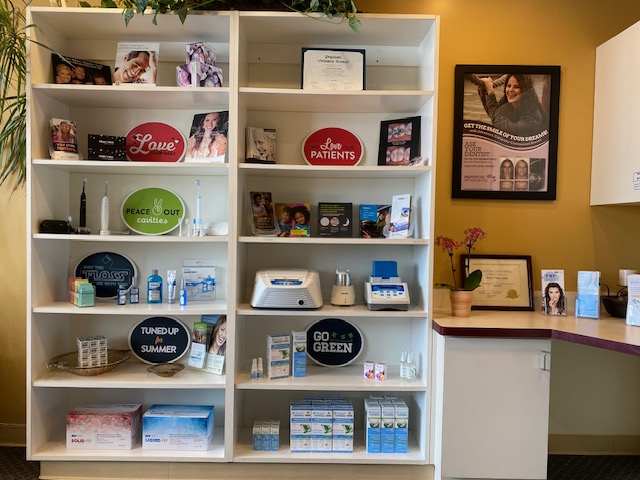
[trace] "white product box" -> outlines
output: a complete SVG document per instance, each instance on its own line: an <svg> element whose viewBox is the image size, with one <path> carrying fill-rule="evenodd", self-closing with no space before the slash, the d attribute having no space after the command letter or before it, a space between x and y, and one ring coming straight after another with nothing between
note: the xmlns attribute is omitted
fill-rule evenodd
<svg viewBox="0 0 640 480"><path fill-rule="evenodd" d="M262 450L262 427L264 422L261 420L255 420L252 431L252 448L254 451L258 451Z"/></svg>
<svg viewBox="0 0 640 480"><path fill-rule="evenodd" d="M408 431L409 411L408 407L403 400L393 401L395 412L394 434L395 436L395 453L408 453Z"/></svg>
<svg viewBox="0 0 640 480"><path fill-rule="evenodd" d="M354 412L353 405L348 403L340 403L332 405L333 413L333 429L332 452L349 453L353 453L354 427Z"/></svg>
<svg viewBox="0 0 640 480"><path fill-rule="evenodd" d="M266 354L267 370L267 379L287 378L290 374L290 362L291 340L289 335L283 334L279 334L277 335L267 335L267 350Z"/></svg>
<svg viewBox="0 0 640 480"><path fill-rule="evenodd" d="M375 377L374 366L374 362L372 361L368 361L368 360L364 362L364 377L370 379L374 379Z"/></svg>
<svg viewBox="0 0 640 480"><path fill-rule="evenodd" d="M280 444L280 421L271 421L270 434L270 451L278 451Z"/></svg>
<svg viewBox="0 0 640 480"><path fill-rule="evenodd" d="M377 400L373 399L365 399L365 440L367 453L381 453L381 428L382 416L381 407Z"/></svg>
<svg viewBox="0 0 640 480"><path fill-rule="evenodd" d="M312 421L311 426L312 435L311 444L311 450L316 453L325 452L330 452L332 449L333 425L333 412L331 402L327 401L312 402L311 409L311 417Z"/></svg>
<svg viewBox="0 0 640 480"><path fill-rule="evenodd" d="M144 414L142 418L143 426L143 449L156 450L207 451L213 439L214 406L182 405L153 405Z"/></svg>
<svg viewBox="0 0 640 480"><path fill-rule="evenodd" d="M374 368L375 374L375 379L378 380L382 381L386 380L387 376L387 364L385 363L376 363Z"/></svg>
<svg viewBox="0 0 640 480"><path fill-rule="evenodd" d="M185 286L187 293L188 302L195 301L211 301L216 299L216 273L215 262L212 260L204 260L190 259L184 261L182 271L182 277L185 282Z"/></svg>
<svg viewBox="0 0 640 480"><path fill-rule="evenodd" d="M311 401L292 401L290 404L290 451L293 453L306 453L311 452L312 412Z"/></svg>
<svg viewBox="0 0 640 480"><path fill-rule="evenodd" d="M292 369L293 377L306 377L306 360L307 356L306 351L306 331L292 331Z"/></svg>
<svg viewBox="0 0 640 480"><path fill-rule="evenodd" d="M142 408L141 404L93 404L78 406L66 414L66 444L68 449L81 450L131 450L139 440L141 428L141 414Z"/></svg>
<svg viewBox="0 0 640 480"><path fill-rule="evenodd" d="M388 400L380 401L381 411L381 453L395 453L395 409L392 401Z"/></svg>

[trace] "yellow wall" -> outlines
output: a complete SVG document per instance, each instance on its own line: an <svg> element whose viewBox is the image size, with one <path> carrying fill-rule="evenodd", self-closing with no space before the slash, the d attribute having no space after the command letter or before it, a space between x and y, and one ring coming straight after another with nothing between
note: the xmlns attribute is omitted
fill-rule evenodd
<svg viewBox="0 0 640 480"><path fill-rule="evenodd" d="M589 207L589 196L595 47L617 33L640 19L640 3L635 0L619 0L613 9L597 0L536 0L477 2L465 0L403 1L393 0L357 0L360 10L383 13L431 13L441 15L438 133L436 235L460 236L467 226L481 226L490 236L478 245L478 253L531 254L533 259L535 289L540 290L539 268L565 268L567 290L575 290L575 276L578 269L600 269L605 283L615 284L618 268L640 268L640 207ZM558 160L557 201L451 200L451 174L454 65L463 64L507 64L562 65ZM0 398L0 426L25 423L25 220L25 191L13 192L4 185L0 190L0 284L6 287L0 298L0 376L3 394ZM435 281L446 281L449 275L447 260L442 252L436 252ZM45 1L37 0L34 5L48 5Z"/></svg>

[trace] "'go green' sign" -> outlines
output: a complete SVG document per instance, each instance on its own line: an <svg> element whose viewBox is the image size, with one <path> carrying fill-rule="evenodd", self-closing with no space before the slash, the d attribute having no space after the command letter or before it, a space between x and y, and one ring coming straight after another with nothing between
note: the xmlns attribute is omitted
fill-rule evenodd
<svg viewBox="0 0 640 480"><path fill-rule="evenodd" d="M130 193L125 199L122 205L121 214L123 220L130 229L137 233L145 235L162 235L170 232L180 225L185 215L185 206L183 200L175 193L169 190L160 188L143 188Z"/></svg>

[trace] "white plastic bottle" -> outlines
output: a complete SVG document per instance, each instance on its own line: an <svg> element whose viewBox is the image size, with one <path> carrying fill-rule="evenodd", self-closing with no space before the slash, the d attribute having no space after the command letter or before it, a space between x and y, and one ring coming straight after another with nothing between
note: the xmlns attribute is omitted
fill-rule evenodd
<svg viewBox="0 0 640 480"><path fill-rule="evenodd" d="M408 356L406 351L403 351L401 355L400 370L400 378L402 379L406 379L407 377L407 356Z"/></svg>
<svg viewBox="0 0 640 480"><path fill-rule="evenodd" d="M417 368L414 357L414 353L413 352L409 352L407 358L407 379L412 381L417 379Z"/></svg>

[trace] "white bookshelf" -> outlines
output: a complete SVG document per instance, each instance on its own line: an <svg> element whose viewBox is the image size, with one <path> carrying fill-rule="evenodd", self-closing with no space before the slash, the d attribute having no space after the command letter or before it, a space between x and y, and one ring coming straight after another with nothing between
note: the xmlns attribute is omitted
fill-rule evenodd
<svg viewBox="0 0 640 480"><path fill-rule="evenodd" d="M30 31L32 38L66 55L113 66L117 41L160 42L159 86L76 86L51 84L51 51L29 43L27 207L27 390L28 458L39 461L188 462L223 462L397 464L417 465L431 462L431 301L439 17L428 15L359 15L363 25L357 35L347 27L289 12L205 12L189 15L183 26L176 15L159 15L156 27L150 15L136 15L127 28L118 9L30 7L30 20L41 28ZM252 452L246 433L257 418L274 418L287 427L289 400L326 392L353 400L358 424L362 423L362 400L371 394L398 395L410 404L410 454L374 455L366 454L360 429L353 454L290 454L287 437L278 453ZM146 371L146 365L133 359L97 377L79 377L45 367L51 357L74 350L76 336L106 334L112 348L126 348L130 329L148 316L172 316L190 328L204 314L227 314L228 330L225 375L217 376L187 368L172 378L160 378ZM69 451L64 444L64 414L79 403L122 403L194 403L215 405L215 441L208 452L148 452L138 448L125 452ZM230 110L228 163L213 164L77 161L50 161L46 134L49 117L72 118L79 126L79 149L86 154L86 134L122 135L145 121L166 121L187 135L195 114L218 110ZM312 204L312 223L321 201L352 202L355 221L361 203L390 203L392 194L411 193L414 197L416 229L412 238L395 240L359 238L355 223L353 238L319 238L313 225L311 238L254 237L249 231L247 202L251 191L272 191L275 203L303 201ZM366 343L362 355L348 368L330 369L309 364L306 378L252 381L247 371L253 357L264 356L266 334L305 329L310 323L325 317L343 317L361 329ZM126 234L99 236L99 207L105 181L109 182L112 230L125 230L117 210L124 197L134 189L155 186L171 189L185 201L188 213L195 211L195 179L202 181L204 223L229 222L228 236L182 237L175 231L161 237ZM98 251L113 251L130 257L137 266L141 304L120 306L104 300L89 308L78 308L66 302L66 280L82 257ZM300 90L301 47L366 48L367 90L360 92L314 92ZM253 309L249 303L256 270L277 267L298 267L319 270L325 306L313 311ZM186 306L145 304L145 280L152 270L179 269L187 258L212 258L217 266L217 299L213 302L191 302ZM365 153L360 165L345 168L308 166L301 157L301 142L310 132L329 125L351 130L363 141ZM428 159L426 166L389 168L377 165L380 121L421 115L421 154ZM364 304L362 290L374 260L397 260L401 278L409 284L412 302L408 311L370 311ZM213 44L224 73L223 88L175 88L175 67L184 60L185 44L196 40ZM268 165L244 164L244 132L248 125L278 129L278 164ZM88 223L93 235L40 234L37 229L43 219L77 218L83 176L88 178ZM349 267L356 290L355 307L331 307L329 300L335 270ZM415 350L420 376L414 383L398 379L401 351ZM390 378L380 383L363 378L363 360L381 361L390 365Z"/></svg>

